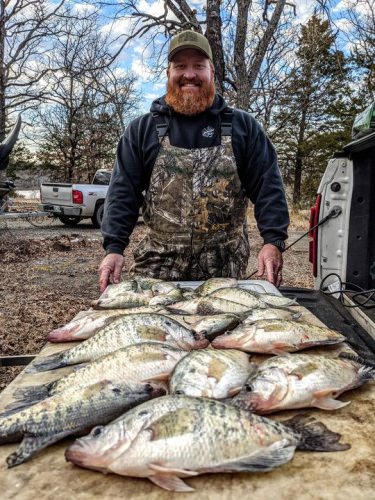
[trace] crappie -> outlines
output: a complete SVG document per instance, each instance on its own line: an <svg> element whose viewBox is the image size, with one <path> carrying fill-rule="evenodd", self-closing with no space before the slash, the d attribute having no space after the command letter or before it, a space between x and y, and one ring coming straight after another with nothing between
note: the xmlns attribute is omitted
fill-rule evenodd
<svg viewBox="0 0 375 500"><path fill-rule="evenodd" d="M304 354L293 354L273 357L261 364L257 372L251 375L241 392L232 400L233 404L261 414L265 414L280 410L308 407L315 407L326 410L333 410L346 406L350 402L342 402L335 399L345 391L358 387L367 381L375 378L375 369L364 365L357 361L343 357L333 358L317 355L311 356Z"/></svg>
<svg viewBox="0 0 375 500"><path fill-rule="evenodd" d="M206 297L202 297L199 302L197 306L197 314L208 315L219 314L223 313L234 314L240 314L248 312L249 308L245 306L235 302L228 300L211 296Z"/></svg>
<svg viewBox="0 0 375 500"><path fill-rule="evenodd" d="M293 419L287 422L279 423L218 401L180 396L165 396L143 404L132 410L105 427L96 427L89 435L75 441L67 450L65 455L66 459L80 466L108 473L115 473L126 476L146 477L158 486L171 491L193 491L182 479L205 473L247 472L254 471L258 472L271 470L291 460L296 449L305 449L327 451L346 450L349 446L338 443L341 436L330 431L323 425L313 420Z"/></svg>
<svg viewBox="0 0 375 500"><path fill-rule="evenodd" d="M198 334L204 334L210 340L211 340L225 331L231 330L239 324L240 320L239 316L232 314L215 314L217 315L199 316L180 316L180 318ZM175 320L179 321L177 315Z"/></svg>
<svg viewBox="0 0 375 500"><path fill-rule="evenodd" d="M197 309L201 298L195 298L187 300L186 300L169 305L165 306L167 307L165 308L173 314L197 314Z"/></svg>
<svg viewBox="0 0 375 500"><path fill-rule="evenodd" d="M232 301L245 306L249 309L254 308L274 306L290 306L296 304L295 300L292 300L282 296L262 293L257 292L240 288L223 288L210 294L210 296Z"/></svg>
<svg viewBox="0 0 375 500"><path fill-rule="evenodd" d="M205 296L209 295L216 290L223 288L236 287L238 283L237 279L231 278L222 278L211 278L207 280L195 289L196 293L201 296Z"/></svg>
<svg viewBox="0 0 375 500"><path fill-rule="evenodd" d="M242 324L251 323L257 320L279 319L280 320L296 320L301 318L302 314L301 312L298 312L291 308L273 307L269 307L265 308L259 308L253 309L248 313L245 314L245 318Z"/></svg>
<svg viewBox="0 0 375 500"><path fill-rule="evenodd" d="M256 365L250 364L248 355L240 351L233 350L219 351L220 350L206 349L208 350L196 351L190 353L178 362L170 378L169 386L171 394L178 394L219 399L230 397L238 393L246 381L252 371L255 370Z"/></svg>
<svg viewBox="0 0 375 500"><path fill-rule="evenodd" d="M101 309L124 309L149 305L149 303L152 297L152 293L151 290L147 290L140 293L132 291L126 291L116 294L105 296L106 292L96 301L92 304L94 308ZM116 285L109 285L112 286L118 286Z"/></svg>
<svg viewBox="0 0 375 500"><path fill-rule="evenodd" d="M120 349L89 363L76 371L71 373L64 377L48 384L27 387L16 390L14 395L16 399L23 401L27 403L40 400L52 395L60 393L70 387L83 387L104 380L110 380L114 383L125 383L129 384L152 381L167 381L169 375L178 361L187 354L187 352L161 343L147 342Z"/></svg>
<svg viewBox="0 0 375 500"><path fill-rule="evenodd" d="M186 350L205 348L210 343L203 334L198 334L166 316L155 314L132 314L115 319L107 326L90 338L68 350L39 359L35 360L28 371L44 371L75 364L89 362L124 347L149 341L162 342L174 347Z"/></svg>
<svg viewBox="0 0 375 500"><path fill-rule="evenodd" d="M84 432L96 425L106 423L121 415L126 411L136 405L165 393L160 387L149 384L141 384L130 386L123 384L114 384L108 381L102 381L84 388L76 387L70 389L27 408L23 408L15 413L11 411L0 415L0 443L19 441L24 438L18 449L7 458L8 468L20 464L32 457L36 452L70 435L75 435Z"/></svg>
<svg viewBox="0 0 375 500"><path fill-rule="evenodd" d="M181 290L175 287L169 291L165 293L161 293L150 299L149 303L150 307L152 305L167 305L172 304L176 302L182 301L184 298Z"/></svg>
<svg viewBox="0 0 375 500"><path fill-rule="evenodd" d="M212 346L216 348L230 348L239 349L247 352L279 354L286 352L294 352L307 348L316 346L337 344L345 341L345 337L338 332L327 328L299 322L290 320L259 320L252 323L245 323L240 325L230 332L217 337L212 342Z"/></svg>
<svg viewBox="0 0 375 500"><path fill-rule="evenodd" d="M72 321L61 327L51 331L47 336L47 340L51 342L66 342L80 340L84 340L94 335L96 332L110 323L116 318L129 314L144 313L154 313L159 312L162 314L169 313L161 306L145 306L137 308L104 310L90 310L82 312Z"/></svg>

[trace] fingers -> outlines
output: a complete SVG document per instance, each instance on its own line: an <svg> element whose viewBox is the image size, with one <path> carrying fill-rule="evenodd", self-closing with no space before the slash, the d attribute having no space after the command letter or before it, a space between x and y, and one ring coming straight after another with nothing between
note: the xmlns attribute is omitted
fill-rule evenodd
<svg viewBox="0 0 375 500"><path fill-rule="evenodd" d="M278 287L282 282L282 272L283 262L282 255L278 248L273 245L269 244L265 244L259 254L258 259L258 277L262 276L264 273L267 280L272 284Z"/></svg>
<svg viewBox="0 0 375 500"><path fill-rule="evenodd" d="M121 278L121 274L124 260L123 256L118 254L108 254L103 260L100 265L99 270L99 277L100 291L102 294L110 282L111 277L113 282L114 283L119 283Z"/></svg>

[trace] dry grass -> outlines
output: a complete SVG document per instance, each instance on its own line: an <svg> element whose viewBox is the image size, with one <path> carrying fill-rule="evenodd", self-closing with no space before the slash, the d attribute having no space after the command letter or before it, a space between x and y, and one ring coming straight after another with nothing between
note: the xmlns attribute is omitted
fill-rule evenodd
<svg viewBox="0 0 375 500"><path fill-rule="evenodd" d="M47 333L58 326L66 323L81 310L89 308L92 301L98 298L97 268L103 256L100 240L94 240L87 237L88 233L68 236L64 234L45 238L38 236L38 228L35 228L35 237L14 238L11 232L0 231L0 262L1 270L0 293L0 355L7 355L37 353L45 343ZM299 249L292 249L284 254L284 284L289 286L313 287L310 265L307 260L307 240ZM248 274L257 269L257 256L262 244L257 231L255 222L250 214L249 220L250 226L251 254L248 269ZM125 273L133 262L132 252L146 232L144 226L138 225L135 230L125 256ZM0 391L19 373L19 368L0 368ZM308 223L307 213L292 214L292 230L306 230ZM79 234L79 225L73 232Z"/></svg>

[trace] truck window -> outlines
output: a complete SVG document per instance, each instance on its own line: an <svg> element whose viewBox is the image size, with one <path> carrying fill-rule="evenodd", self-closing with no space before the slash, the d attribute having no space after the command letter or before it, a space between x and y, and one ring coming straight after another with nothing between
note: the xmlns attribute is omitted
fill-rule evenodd
<svg viewBox="0 0 375 500"><path fill-rule="evenodd" d="M110 180L111 176L111 172L105 171L99 171L98 173L97 171L93 179L92 184L97 185L109 185Z"/></svg>

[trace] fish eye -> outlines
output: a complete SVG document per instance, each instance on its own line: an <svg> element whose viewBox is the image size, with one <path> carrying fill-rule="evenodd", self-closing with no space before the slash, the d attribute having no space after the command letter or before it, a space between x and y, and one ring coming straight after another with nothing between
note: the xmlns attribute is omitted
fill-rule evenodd
<svg viewBox="0 0 375 500"><path fill-rule="evenodd" d="M99 427L95 427L92 431L92 436L95 436L96 437L100 435L103 429L103 427L101 426L97 426Z"/></svg>
<svg viewBox="0 0 375 500"><path fill-rule="evenodd" d="M115 387L112 389L112 392L116 394L120 394L121 392L121 390L119 388Z"/></svg>
<svg viewBox="0 0 375 500"><path fill-rule="evenodd" d="M248 384L245 385L245 390L248 392L252 392L253 390L253 389L252 385Z"/></svg>
<svg viewBox="0 0 375 500"><path fill-rule="evenodd" d="M182 390L177 390L176 389L175 394L180 395L184 395L184 391Z"/></svg>

